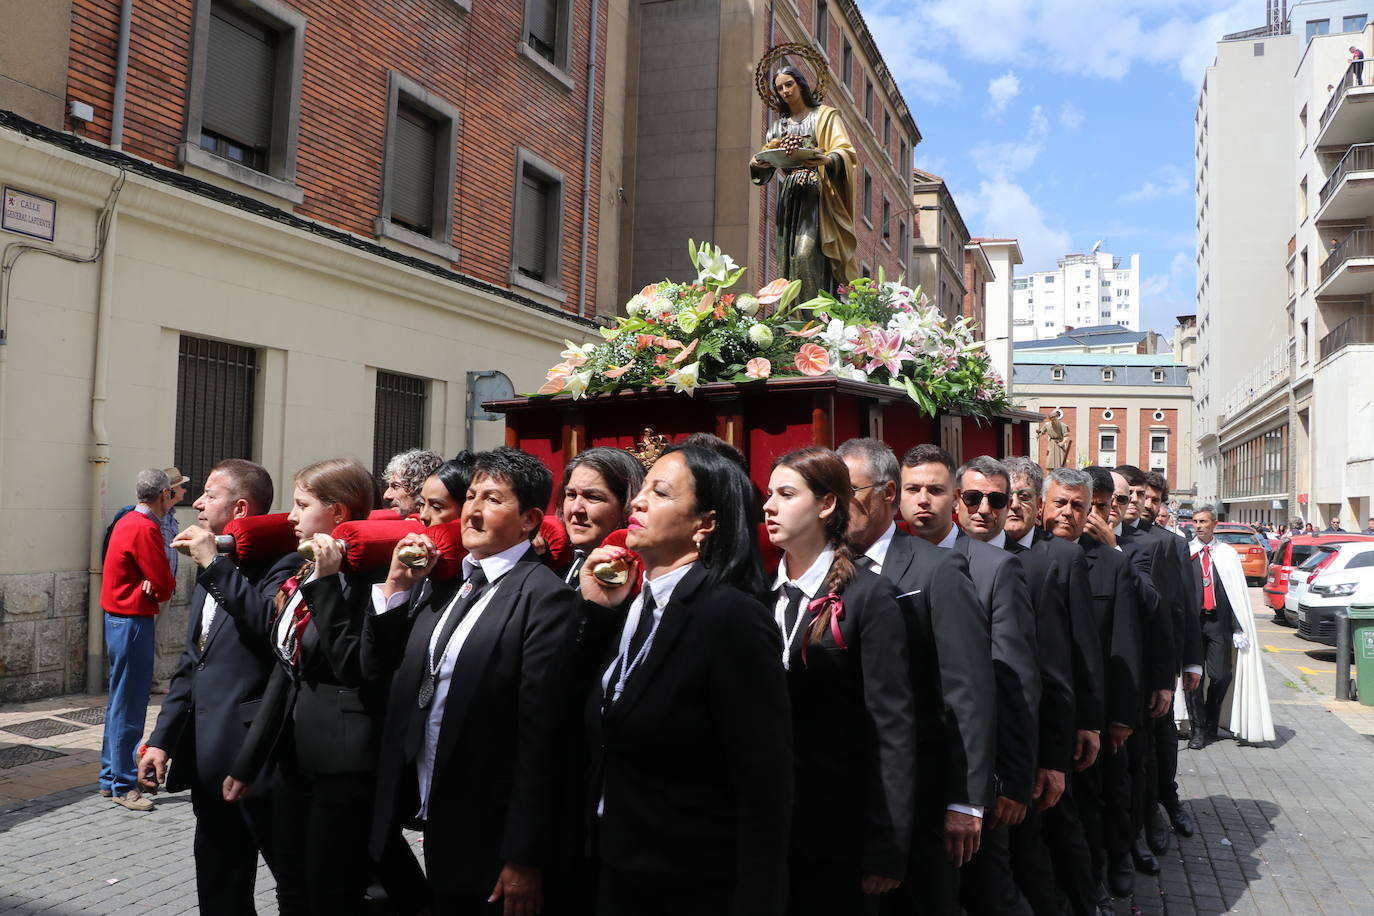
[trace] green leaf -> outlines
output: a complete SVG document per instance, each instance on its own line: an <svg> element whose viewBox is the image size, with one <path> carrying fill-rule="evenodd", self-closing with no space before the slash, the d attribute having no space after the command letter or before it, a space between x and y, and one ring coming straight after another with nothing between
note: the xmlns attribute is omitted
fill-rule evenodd
<svg viewBox="0 0 1374 916"><path fill-rule="evenodd" d="M694 269L699 270L699 268L697 249L694 240L689 238L688 244L689 246L689 255Z"/></svg>
<svg viewBox="0 0 1374 916"><path fill-rule="evenodd" d="M802 285L800 280L792 280L784 290L778 302L777 308L780 312L785 309L798 297Z"/></svg>

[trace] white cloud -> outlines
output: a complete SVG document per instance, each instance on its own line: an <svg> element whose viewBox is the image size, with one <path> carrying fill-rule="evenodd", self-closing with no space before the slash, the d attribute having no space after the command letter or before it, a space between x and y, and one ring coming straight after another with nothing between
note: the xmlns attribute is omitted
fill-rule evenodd
<svg viewBox="0 0 1374 916"><path fill-rule="evenodd" d="M1142 323L1158 330L1171 327L1174 315L1191 313L1195 302L1195 258L1190 254L1180 250L1171 257L1167 272L1149 274L1142 277L1141 286Z"/></svg>
<svg viewBox="0 0 1374 916"><path fill-rule="evenodd" d="M1136 189L1125 193L1120 198L1122 202L1133 203L1158 199L1184 196L1193 190L1194 183L1184 170L1178 167L1166 167L1159 170L1155 177L1146 181Z"/></svg>
<svg viewBox="0 0 1374 916"><path fill-rule="evenodd" d="M1020 140L1004 141L985 141L976 145L971 151L972 159L979 172L986 176L1002 179L1028 170L1034 163L1042 149L1049 132L1048 120L1040 106L1035 106L1031 111L1030 124L1024 137Z"/></svg>
<svg viewBox="0 0 1374 916"><path fill-rule="evenodd" d="M1012 70L989 81L987 90L991 101L991 111L995 114L999 114L1006 110L1008 105L1020 92L1020 82Z"/></svg>
<svg viewBox="0 0 1374 916"><path fill-rule="evenodd" d="M1067 231L1048 225L1044 213L1024 187L1004 178L992 178L981 182L975 194L959 195L960 206L968 222L978 226L977 234L993 237L1017 238L1025 260L1025 271L1045 269L1070 250L1072 238Z"/></svg>
<svg viewBox="0 0 1374 916"><path fill-rule="evenodd" d="M921 23L912 17L906 0L883 0L863 13L890 71L908 100L914 99L933 104L948 102L960 95L962 87L951 75L945 66L922 53L936 54L945 50L928 40Z"/></svg>
<svg viewBox="0 0 1374 916"><path fill-rule="evenodd" d="M1073 132L1080 128L1086 118L1081 110L1070 102L1065 102L1061 108L1059 116L1060 125L1067 132Z"/></svg>
<svg viewBox="0 0 1374 916"><path fill-rule="evenodd" d="M1167 0L1145 5L1136 0L926 0L913 4L906 0L877 0L873 5L888 16L923 25L919 45L897 46L891 50L907 50L912 47L939 48L951 43L967 58L985 63L1006 62L1095 78L1121 79L1136 63L1174 64L1185 81L1197 84L1214 54L1214 44L1225 33L1263 24L1255 0L1235 0L1219 10L1217 0Z"/></svg>

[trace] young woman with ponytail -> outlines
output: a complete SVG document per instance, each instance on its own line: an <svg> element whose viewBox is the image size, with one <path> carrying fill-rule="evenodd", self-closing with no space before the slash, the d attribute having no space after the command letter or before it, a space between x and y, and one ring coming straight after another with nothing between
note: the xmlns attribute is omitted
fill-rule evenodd
<svg viewBox="0 0 1374 916"><path fill-rule="evenodd" d="M773 608L791 696L796 790L789 870L788 913L845 916L870 912L873 903L865 897L894 890L906 875L915 774L915 725L904 622L893 585L885 579L858 566L845 540L852 490L846 463L829 449L809 447L784 455L774 463L764 506L765 525L771 542L785 553L774 584Z"/></svg>

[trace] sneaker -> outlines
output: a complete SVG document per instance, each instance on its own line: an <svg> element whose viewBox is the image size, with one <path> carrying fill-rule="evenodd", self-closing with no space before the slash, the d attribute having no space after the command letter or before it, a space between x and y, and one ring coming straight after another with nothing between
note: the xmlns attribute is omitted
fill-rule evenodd
<svg viewBox="0 0 1374 916"><path fill-rule="evenodd" d="M112 790L108 788L102 788L99 790L99 794L101 797L108 798L112 797Z"/></svg>
<svg viewBox="0 0 1374 916"><path fill-rule="evenodd" d="M130 810L139 811L150 811L154 807L152 799L143 795L139 789L132 789L123 796L112 796L113 802Z"/></svg>

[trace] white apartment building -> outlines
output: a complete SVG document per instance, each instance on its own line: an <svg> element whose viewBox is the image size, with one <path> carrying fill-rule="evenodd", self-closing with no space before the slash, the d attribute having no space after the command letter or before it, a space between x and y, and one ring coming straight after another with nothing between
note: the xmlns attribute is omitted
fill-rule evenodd
<svg viewBox="0 0 1374 916"><path fill-rule="evenodd" d="M1199 502L1218 502L1233 521L1280 521L1297 516L1323 525L1338 514L1348 527L1362 528L1374 488L1374 468L1367 468L1374 443L1362 441L1369 424L1354 393L1374 383L1369 312L1374 280L1363 280L1369 261L1368 226L1374 219L1369 153L1374 144L1374 95L1349 61L1352 44L1373 57L1367 0L1311 0L1271 11L1270 24L1219 41L1215 63L1206 71L1195 116L1197 195L1197 344L1194 382ZM1255 189L1282 175L1292 176L1290 193L1256 194Z"/></svg>
<svg viewBox="0 0 1374 916"><path fill-rule="evenodd" d="M1095 249L1087 254L1070 254L1060 259L1056 270L1035 272L1013 281L1014 313L1013 337L1015 341L1034 340L1059 336L1066 328L1112 324L1138 331L1140 319L1139 254L1131 254L1128 266L1123 266L1123 259L1102 251Z"/></svg>

